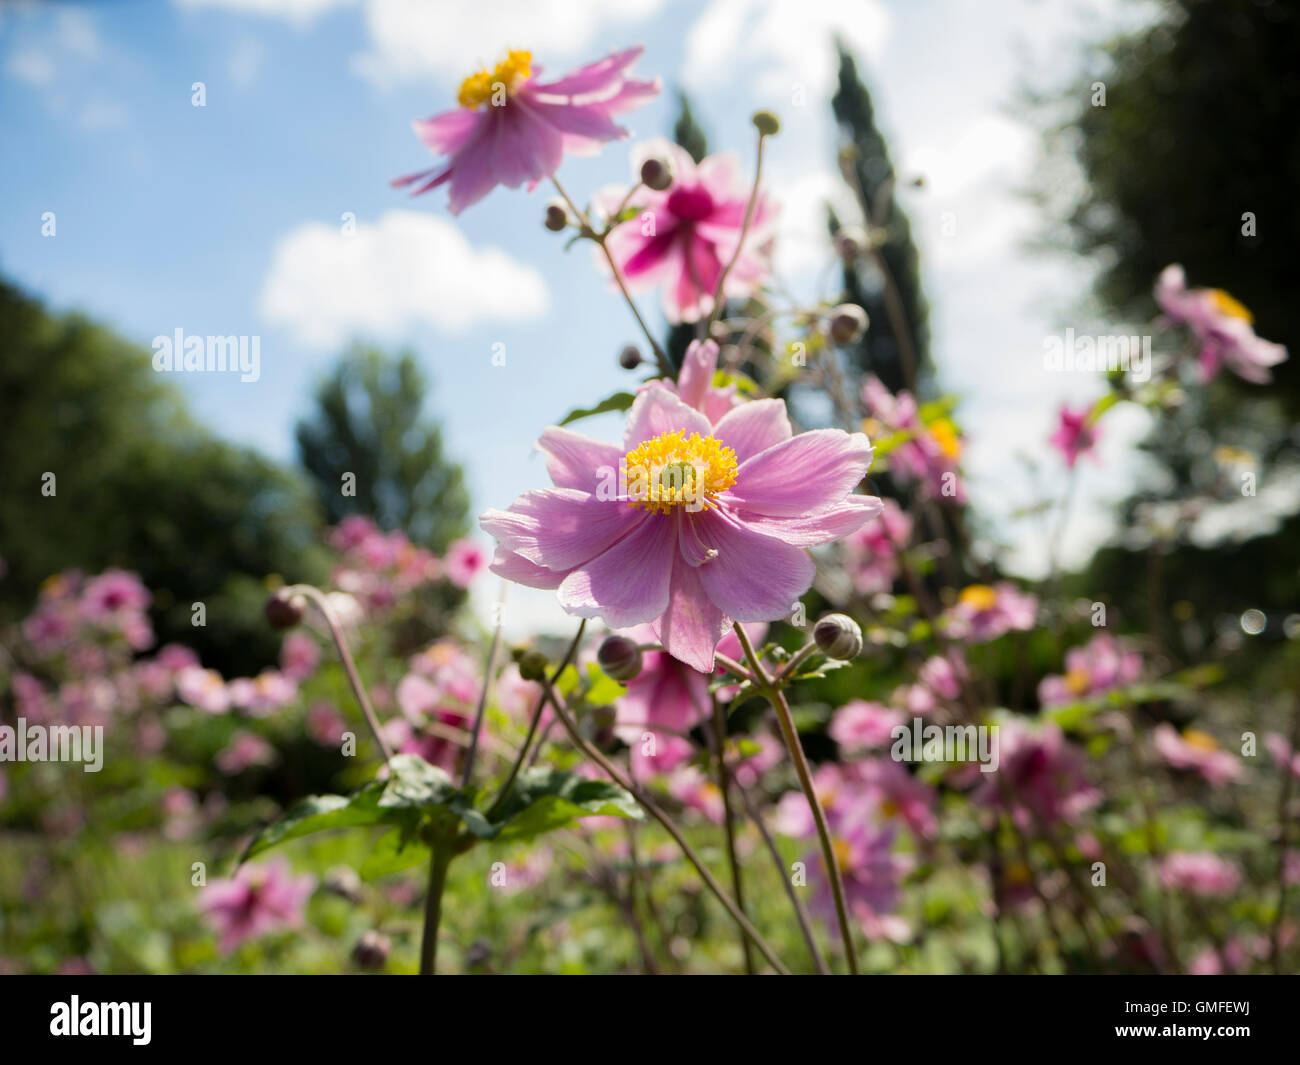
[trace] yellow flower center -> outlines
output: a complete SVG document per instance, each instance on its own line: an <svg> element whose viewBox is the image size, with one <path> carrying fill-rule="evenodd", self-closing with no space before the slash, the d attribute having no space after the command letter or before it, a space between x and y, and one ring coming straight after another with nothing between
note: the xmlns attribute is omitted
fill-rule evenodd
<svg viewBox="0 0 1300 1065"><path fill-rule="evenodd" d="M475 109L490 101L497 106L503 105L507 97L513 94L519 84L531 77L531 51L510 49L505 60L490 71L484 69L465 78L461 85L457 98L460 105L468 109Z"/></svg>
<svg viewBox="0 0 1300 1065"><path fill-rule="evenodd" d="M1189 729L1184 732L1182 737L1185 743L1192 747L1200 750L1212 752L1218 750L1218 744L1212 736L1202 731L1195 729Z"/></svg>
<svg viewBox="0 0 1300 1065"><path fill-rule="evenodd" d="M971 585L961 591L960 600L961 604L975 611L986 611L991 610L996 606L997 598L997 593L992 587L985 585Z"/></svg>
<svg viewBox="0 0 1300 1065"><path fill-rule="evenodd" d="M1249 323L1253 323L1253 315L1245 306L1225 291L1221 289L1212 289L1210 293L1211 302L1215 310L1226 316L1242 319Z"/></svg>
<svg viewBox="0 0 1300 1065"><path fill-rule="evenodd" d="M832 849L837 865L842 873L850 870L852 859L852 852L851 845L845 840L841 838L832 838Z"/></svg>
<svg viewBox="0 0 1300 1065"><path fill-rule="evenodd" d="M687 437L684 430L658 435L627 453L624 460L628 500L635 506L667 513L676 505L694 511L713 505L710 499L735 484L737 463L734 451L713 437L702 437L697 433Z"/></svg>
<svg viewBox="0 0 1300 1065"><path fill-rule="evenodd" d="M945 456L954 460L960 457L962 450L962 443L951 420L943 417L931 424L930 431L932 436Z"/></svg>
<svg viewBox="0 0 1300 1065"><path fill-rule="evenodd" d="M1084 695L1090 688L1090 677L1088 671L1080 668L1067 671L1064 679L1066 688L1075 695Z"/></svg>
<svg viewBox="0 0 1300 1065"><path fill-rule="evenodd" d="M901 810L897 803L891 798L885 798L880 803L880 811L883 816L887 818L893 818L901 815Z"/></svg>

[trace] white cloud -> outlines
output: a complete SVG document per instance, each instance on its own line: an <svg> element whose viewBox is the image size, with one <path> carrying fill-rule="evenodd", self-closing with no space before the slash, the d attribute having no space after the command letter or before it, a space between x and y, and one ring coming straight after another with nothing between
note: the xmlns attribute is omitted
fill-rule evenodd
<svg viewBox="0 0 1300 1065"><path fill-rule="evenodd" d="M53 83L56 73L55 63L48 53L39 49L24 49L10 54L6 62L6 70L9 75L28 84L38 87L46 87Z"/></svg>
<svg viewBox="0 0 1300 1065"><path fill-rule="evenodd" d="M214 8L227 10L242 14L280 18L302 25L307 24L328 10L350 4L354 0L173 0L180 7L192 9Z"/></svg>
<svg viewBox="0 0 1300 1065"><path fill-rule="evenodd" d="M538 61L548 63L548 73L560 74L556 59L594 59L624 44L616 36L622 25L646 19L658 11L664 0L493 0L481 3L434 4L424 0L367 0L365 17L371 48L355 58L356 72L378 83L425 79L434 74L460 78L499 61L508 47L530 49Z"/></svg>
<svg viewBox="0 0 1300 1065"><path fill-rule="evenodd" d="M101 42L93 22L87 13L71 8L60 10L55 30L57 42L62 50L81 59L96 59L101 53Z"/></svg>
<svg viewBox="0 0 1300 1065"><path fill-rule="evenodd" d="M78 119L80 125L86 130L97 131L116 129L126 125L129 117L126 108L118 101L102 99L95 99L87 102L81 109Z"/></svg>
<svg viewBox="0 0 1300 1065"><path fill-rule="evenodd" d="M437 216L395 209L384 214L376 224L358 224L350 235L336 227L316 222L302 224L277 241L262 293L262 311L271 322L290 328L304 345L319 348L337 348L355 337L392 341L403 339L419 326L457 333L484 321L532 319L547 310L550 295L541 275L496 248L473 248L453 222Z"/></svg>
<svg viewBox="0 0 1300 1065"><path fill-rule="evenodd" d="M228 64L228 70L231 80L237 87L245 88L253 84L259 74L265 60L266 50L262 42L254 38L244 38L238 42L231 54Z"/></svg>
<svg viewBox="0 0 1300 1065"><path fill-rule="evenodd" d="M841 36L853 53L878 60L891 27L889 13L877 0L712 0L688 32L683 76L689 85L700 90L734 82L743 65L747 74L757 75L757 93L789 100L799 85L811 100L824 95L833 87L836 61L831 38Z"/></svg>

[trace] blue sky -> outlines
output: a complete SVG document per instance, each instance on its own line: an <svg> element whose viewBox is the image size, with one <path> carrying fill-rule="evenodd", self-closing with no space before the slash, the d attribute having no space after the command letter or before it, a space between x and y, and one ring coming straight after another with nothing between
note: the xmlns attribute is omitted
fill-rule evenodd
<svg viewBox="0 0 1300 1065"><path fill-rule="evenodd" d="M636 71L688 89L715 150L735 150L752 165L751 112L771 106L785 121L770 153L770 188L783 207L779 275L801 297L830 275L821 239L825 200L842 196L833 172L835 141L830 121L831 33L843 34L859 53L901 173L926 175L927 189L907 194L933 311L934 353L945 383L962 395L972 497L987 515L1005 517L1013 564L1028 572L1042 566L1042 543L1008 517L1034 490L1016 456L1040 452L1058 401L1093 398L1096 379L1041 373L1043 337L1066 326L1088 275L1081 265L1035 259L1021 248L1036 220L1018 193L1033 161L1036 136L1011 107L1019 78L1067 78L1082 37L1119 18L1117 0L971 2L846 0L567 0L419 3L408 0L123 0L109 4L8 5L0 11L0 115L6 127L6 201L0 217L0 272L60 309L79 308L146 345L158 334L261 336L261 380L194 374L175 377L199 417L223 435L291 460L293 422L308 409L311 385L350 337L412 347L434 381L430 409L445 421L450 451L467 465L476 508L506 504L544 476L530 442L564 412L630 384L615 355L636 333L623 305L607 291L584 246L568 252L540 223L546 194L500 191L453 219L441 191L413 200L387 186L391 178L432 164L408 123L452 106L459 80L511 47L531 48L537 61L556 73L633 42L647 45ZM1070 528L1074 555L1105 533L1104 500L1121 496L1133 473L1115 459L1142 426L1117 420L1105 445L1112 467L1086 473L1080 519ZM560 175L578 197L629 176L628 141L565 163ZM676 106L670 93L626 118L635 139L668 133ZM593 435L613 435L616 420L588 422ZM55 212L57 236L41 236L44 213ZM192 106L193 83L205 84L205 107ZM641 306L660 324L656 299L647 293ZM356 234L340 233L345 213L355 216ZM496 345L505 344L506 366L492 365Z"/></svg>

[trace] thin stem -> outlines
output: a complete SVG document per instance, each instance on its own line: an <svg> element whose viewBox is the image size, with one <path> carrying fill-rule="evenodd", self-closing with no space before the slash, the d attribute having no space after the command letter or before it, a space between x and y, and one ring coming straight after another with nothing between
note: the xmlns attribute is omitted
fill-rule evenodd
<svg viewBox="0 0 1300 1065"><path fill-rule="evenodd" d="M326 596L312 585L301 584L290 586L287 590L288 594L302 594L313 601L324 618L333 638L352 689L360 705L369 727L386 763L391 762L392 754L382 734L379 723L358 672L341 628L333 614Z"/></svg>
<svg viewBox="0 0 1300 1065"><path fill-rule="evenodd" d="M632 298L616 262L606 244L606 234L597 234L584 211L579 209L556 178L552 176L552 182L572 213L578 218L582 228L582 234L596 243L600 248L610 268L613 277L629 308L651 347L661 374L669 378L675 377L672 365L667 356L653 335Z"/></svg>
<svg viewBox="0 0 1300 1065"><path fill-rule="evenodd" d="M1286 873L1286 859L1290 836L1290 823L1289 812L1294 776L1289 760L1282 765L1283 777L1278 805L1279 837L1278 864L1277 871L1278 905L1271 932L1270 958L1273 971L1277 974L1281 973L1282 937L1282 926L1287 902L1288 888ZM1291 721L1290 748L1292 758L1300 742L1300 693L1297 693Z"/></svg>
<svg viewBox="0 0 1300 1065"><path fill-rule="evenodd" d="M715 652L715 665L720 665L743 681L752 681L754 679L746 668L725 655Z"/></svg>
<svg viewBox="0 0 1300 1065"><path fill-rule="evenodd" d="M824 811L816 794L812 776L795 728L788 704L782 691L774 686L757 656L743 627L737 623L734 627L748 662L763 692L776 710L783 738L813 815L835 904L840 933L851 974L857 975L859 971L840 871Z"/></svg>
<svg viewBox="0 0 1300 1065"><path fill-rule="evenodd" d="M497 809L509 793L522 767L539 724L542 712L547 700L546 693L544 689L539 696L531 718L528 731L509 773L489 811L489 818ZM552 675L550 682L554 683L567 667L575 654L585 630L586 618L580 620L578 629L561 662Z"/></svg>
<svg viewBox="0 0 1300 1065"><path fill-rule="evenodd" d="M549 680L543 680L544 688L559 721L574 745L586 758L596 764L617 784L633 795L639 803L672 837L685 857L695 868L710 891L726 909L732 918L746 933L763 956L780 975L791 975L775 953L709 870L672 820L636 782L622 773L612 762L583 738L560 697Z"/></svg>
<svg viewBox="0 0 1300 1065"><path fill-rule="evenodd" d="M741 870L736 847L734 818L730 793L731 776L725 760L727 723L725 711L715 695L712 699L712 719L719 789L722 796L725 835L734 895L737 905L744 912L745 906ZM747 975L755 975L751 946L747 937L742 931L740 936Z"/></svg>
<svg viewBox="0 0 1300 1065"><path fill-rule="evenodd" d="M738 240L732 256L720 273L713 298L713 305L708 321L708 326L704 331L705 335L709 334L713 324L721 315L724 305L724 287L729 274L741 256L746 236L750 228L760 190L760 184L766 136L760 132L758 137L754 180Z"/></svg>
<svg viewBox="0 0 1300 1065"><path fill-rule="evenodd" d="M803 647L789 660L773 678L775 684L782 687L792 679L795 670L817 650L816 642L810 642Z"/></svg>
<svg viewBox="0 0 1300 1065"><path fill-rule="evenodd" d="M420 975L434 975L436 971L437 942L441 916L442 898L446 883L447 873L453 853L445 844L435 844L432 849L428 887L425 905L425 916L422 937Z"/></svg>
<svg viewBox="0 0 1300 1065"><path fill-rule="evenodd" d="M831 972L816 942L806 910L795 890L779 850L759 811L745 788L737 783L737 788L750 819L756 826L776 867L780 879L793 908L802 934L819 974L831 976Z"/></svg>
<svg viewBox="0 0 1300 1065"><path fill-rule="evenodd" d="M462 779L462 788L467 789L470 785L476 757L480 733L491 684L492 674L502 635L502 609L504 605L507 584L503 579L497 603L495 626L484 666L482 687L471 732L469 748L466 756Z"/></svg>

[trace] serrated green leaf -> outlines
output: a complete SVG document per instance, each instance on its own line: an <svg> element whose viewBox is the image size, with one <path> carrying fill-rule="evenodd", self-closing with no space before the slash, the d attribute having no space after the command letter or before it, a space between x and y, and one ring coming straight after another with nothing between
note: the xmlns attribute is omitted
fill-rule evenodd
<svg viewBox="0 0 1300 1065"><path fill-rule="evenodd" d="M397 873L428 862L430 851L428 846L416 835L409 833L402 827L396 827L380 836L363 861L358 874L366 881Z"/></svg>
<svg viewBox="0 0 1300 1065"><path fill-rule="evenodd" d="M397 754L389 762L390 775L384 786L377 805L386 809L423 809L445 804L458 789L445 771L429 764L415 754Z"/></svg>
<svg viewBox="0 0 1300 1065"><path fill-rule="evenodd" d="M592 416L613 411L625 411L629 410L635 398L635 394L628 392L617 392L590 408L576 408L568 413L558 424L564 426L576 421Z"/></svg>
<svg viewBox="0 0 1300 1065"><path fill-rule="evenodd" d="M522 772L490 824L484 820L477 822L462 813L462 819L471 832L484 838L493 838L503 841L521 841L572 824L575 819L590 816L614 816L637 820L644 817L634 798L625 790L610 782L594 780L546 767L536 767Z"/></svg>
<svg viewBox="0 0 1300 1065"><path fill-rule="evenodd" d="M284 842L317 832L338 828L366 826L382 823L393 815L379 806L382 785L376 782L368 785L352 796L327 795L312 796L302 800L289 809L279 820L265 827L250 843L240 860L241 863L270 848Z"/></svg>

